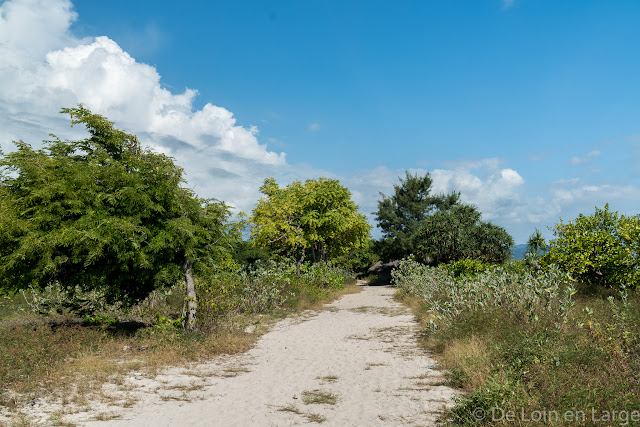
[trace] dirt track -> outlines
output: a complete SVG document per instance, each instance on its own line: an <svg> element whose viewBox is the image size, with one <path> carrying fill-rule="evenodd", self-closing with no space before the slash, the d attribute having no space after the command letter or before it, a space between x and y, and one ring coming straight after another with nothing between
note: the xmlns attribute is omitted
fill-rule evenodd
<svg viewBox="0 0 640 427"><path fill-rule="evenodd" d="M131 391L139 401L130 408L118 408L119 419L88 422L84 425L133 426L143 425L164 426L190 425L205 426L285 426L319 422L328 426L413 425L435 425L439 413L450 404L455 391L441 384L441 373L433 369L434 362L416 344L417 325L409 310L392 299L394 289L390 287L363 286L363 292L345 296L317 312L309 312L282 321L260 339L256 347L244 354L223 357L187 371L174 369L152 380L133 377L127 380ZM313 397L323 403L309 403Z"/></svg>

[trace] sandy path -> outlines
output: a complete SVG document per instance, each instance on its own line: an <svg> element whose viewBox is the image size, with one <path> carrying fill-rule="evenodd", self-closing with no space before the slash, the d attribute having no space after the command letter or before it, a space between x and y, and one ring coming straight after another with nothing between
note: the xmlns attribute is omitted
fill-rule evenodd
<svg viewBox="0 0 640 427"><path fill-rule="evenodd" d="M392 299L394 288L364 286L361 293L346 295L321 311L283 320L261 338L255 348L243 354L224 357L189 372L173 371L154 379L134 378L129 379L139 402L129 409L119 409L120 419L88 422L84 425L143 426L288 426L322 421L326 426L435 425L438 413L450 404L455 391L439 384L442 380L441 373L433 369L434 362L418 348L415 338L417 326L409 310ZM314 391L335 397L335 403L305 403L305 392Z"/></svg>

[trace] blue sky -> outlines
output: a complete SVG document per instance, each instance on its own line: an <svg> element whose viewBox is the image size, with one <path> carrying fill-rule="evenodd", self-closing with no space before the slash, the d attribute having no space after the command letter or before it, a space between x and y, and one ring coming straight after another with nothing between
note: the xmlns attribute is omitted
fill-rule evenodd
<svg viewBox="0 0 640 427"><path fill-rule="evenodd" d="M404 170L433 174L435 191L461 191L463 200L478 206L488 220L505 227L520 243L537 227L550 238L549 226L608 203L624 214L637 214L640 195L640 25L640 2L632 1L465 0L383 1L115 1L11 0L0 3L0 143L4 151L12 150L9 141L19 138L36 145L51 132L67 138L79 134L56 111L81 102L139 136L144 144L175 157L185 169L189 183L199 195L222 199L247 212L252 209L262 179L273 175L281 183L320 176L336 177L349 188L365 214L375 211L379 190L388 194Z"/></svg>

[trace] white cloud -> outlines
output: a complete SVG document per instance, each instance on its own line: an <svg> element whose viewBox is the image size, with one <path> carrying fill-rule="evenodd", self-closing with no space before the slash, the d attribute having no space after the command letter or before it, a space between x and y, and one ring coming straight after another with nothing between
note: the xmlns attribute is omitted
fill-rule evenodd
<svg viewBox="0 0 640 427"><path fill-rule="evenodd" d="M611 208L629 215L638 213L635 201L640 199L640 186L629 184L621 185L612 183L596 184L587 181L583 178L573 178L554 181L545 187L537 188L535 194L531 195L532 189L527 187L525 178L516 170L504 166L504 161L493 158L488 159L468 160L449 163L446 168L440 168L430 171L433 180L432 193L461 192L462 201L477 206L483 214L483 220L490 221L507 229L513 236L517 243L524 243L533 231L538 227L548 238L552 236L548 228L558 222L561 215L565 220L577 217L580 213L589 214L593 212L595 206L603 207L606 203L611 203ZM376 224L371 213L377 210L377 202L380 198L379 191L390 196L393 192L393 185L398 183L405 173L403 169L392 170L385 167L379 167L374 169L358 171L343 181L352 191L354 199L373 224ZM409 169L409 173L423 175L429 171L425 169Z"/></svg>
<svg viewBox="0 0 640 427"><path fill-rule="evenodd" d="M284 185L293 180L319 176L336 177L326 171L314 170L310 165L287 165L285 154L272 151L258 141L258 128L239 126L231 111L209 103L197 111L192 105L198 91L186 88L182 93L174 93L163 86L161 77L155 67L139 62L108 37L79 39L70 32L70 26L77 17L68 0L10 0L0 4L0 143L5 152L11 150L10 140L22 139L36 146L52 132L63 138L77 137L84 130L69 127L69 119L57 113L61 107L72 107L80 103L116 122L117 126L138 135L142 143L176 158L177 163L183 167L190 186L201 196L218 198L244 210L251 210L258 197L258 190L265 177L273 176ZM571 219L581 212L592 212L594 206L610 202L613 208L622 211L636 209L635 203L640 197L640 189L637 185L595 184L578 178L551 183L534 198L524 194L525 180L518 171L504 166L503 160L493 158L453 163L432 171L435 192L461 191L464 202L479 206L485 219L507 228L520 243L537 227L543 229L556 222L560 214ZM352 192L355 201L373 222L371 212L376 210L380 191L390 195L404 171L379 167L375 169L357 171L340 179ZM600 151L593 151L582 158L576 157L571 163L577 165L600 156ZM411 173L425 174L427 169L411 169ZM308 129L317 131L321 126L315 122ZM505 1L505 7L513 6L513 1Z"/></svg>
<svg viewBox="0 0 640 427"><path fill-rule="evenodd" d="M582 164L600 156L601 152L597 150L595 150L590 152L586 155L582 157L573 157L570 162L572 166L576 166Z"/></svg>
<svg viewBox="0 0 640 427"><path fill-rule="evenodd" d="M500 168L500 161L496 159L483 159L484 160L458 162L456 168L448 169L436 169L430 172L433 181L432 194L447 193L454 191L461 192L463 202L472 204L478 207L483 214L483 219L492 221L504 226L505 219L517 216L521 202L520 187L524 184L524 180L515 170L507 168ZM374 169L359 171L345 181L353 193L354 201L361 206L363 212L368 213L377 210L377 202L380 198L379 191L390 196L393 192L393 185L398 183L400 178L404 178L405 170L391 170L385 167L379 167ZM422 175L430 171L423 169L410 169L408 173Z"/></svg>
<svg viewBox="0 0 640 427"><path fill-rule="evenodd" d="M264 177L282 175L288 167L284 154L271 151L257 140L258 128L238 126L232 113L224 108L210 104L194 112L193 101L198 92L186 88L183 93L173 93L162 86L161 77L155 67L138 62L109 37L80 40L74 37L68 28L77 17L69 0L10 0L0 6L0 136L5 152L10 150L9 140L22 139L36 146L52 131L62 137L79 134L80 129L69 130L69 121L57 113L63 107L72 107L80 103L116 122L116 126L138 135L142 143L174 157L184 169L190 184L201 196L218 198L245 209L250 209L257 197L257 190Z"/></svg>
<svg viewBox="0 0 640 427"><path fill-rule="evenodd" d="M513 215L513 206L518 204L520 199L519 188L524 184L524 180L514 169L500 168L500 160L491 158L467 163L454 169L437 169L432 172L434 183L433 187L436 192L460 191L464 202L476 205L483 213L484 219L494 221L498 218Z"/></svg>
<svg viewBox="0 0 640 427"><path fill-rule="evenodd" d="M320 129L320 125L317 123L313 123L309 126L309 130L314 131L318 131Z"/></svg>

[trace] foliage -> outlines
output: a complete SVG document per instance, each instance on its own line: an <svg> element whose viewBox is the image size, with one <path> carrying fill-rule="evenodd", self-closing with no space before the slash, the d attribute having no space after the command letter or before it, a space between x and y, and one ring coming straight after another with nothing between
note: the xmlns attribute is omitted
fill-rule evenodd
<svg viewBox="0 0 640 427"><path fill-rule="evenodd" d="M362 247L340 257L335 260L334 264L342 266L349 270L357 272L366 272L368 268L377 263L380 259L375 250L376 241L370 238Z"/></svg>
<svg viewBox="0 0 640 427"><path fill-rule="evenodd" d="M257 246L270 248L284 255L297 257L299 266L309 252L314 261L328 261L347 254L364 246L368 239L370 226L351 199L351 193L336 180L323 178L307 180L304 184L297 180L281 189L272 177L264 181L260 191L265 196L259 200L251 215L252 233L252 242Z"/></svg>
<svg viewBox="0 0 640 427"><path fill-rule="evenodd" d="M68 290L100 290L110 302L118 300L127 303L137 302L158 287L173 284L182 279L184 261L190 259L198 271L210 268L221 251L221 244L229 234L228 209L221 201L199 199L189 190L182 187L182 170L167 156L142 149L136 137L114 128L112 123L81 106L61 111L70 115L72 125L84 124L90 137L79 141L48 140L44 149L34 151L28 143L16 141L17 151L0 157L1 182L0 216L0 287L7 289L24 289L30 286L42 288L56 283Z"/></svg>
<svg viewBox="0 0 640 427"><path fill-rule="evenodd" d="M576 292L572 285L563 280L563 275L559 270L551 268L542 274L521 273L498 266L472 277L461 276L457 278L443 269L425 266L410 258L401 260L392 275L395 284L402 293L419 297L430 307L431 316L430 323L431 327L436 328L454 321L456 317L467 311L480 311L490 308L499 307L511 316L536 323L541 317L557 316L560 325L573 305L572 297Z"/></svg>
<svg viewBox="0 0 640 427"><path fill-rule="evenodd" d="M414 254L428 264L438 264L466 258L498 263L507 260L511 256L510 247L514 244L511 236L502 228L490 223L480 221L481 213L473 206L459 203L459 193L430 195L432 180L428 173L424 176L412 175L406 172L406 178L400 180L400 184L394 186L394 194L389 197L382 195L382 199L378 203L378 210L375 214L383 235L378 245L378 250L384 260L397 259Z"/></svg>
<svg viewBox="0 0 640 427"><path fill-rule="evenodd" d="M259 261L265 261L271 258L272 254L269 248L259 247L254 246L251 242L240 240L233 246L233 259L240 265L251 265Z"/></svg>
<svg viewBox="0 0 640 427"><path fill-rule="evenodd" d="M438 267L447 271L455 277L464 276L469 277L473 277L492 268L493 264L484 263L476 259L465 258L445 264L442 264Z"/></svg>
<svg viewBox="0 0 640 427"><path fill-rule="evenodd" d="M112 304L108 303L104 293L98 289L84 290L78 286L73 289L62 287L57 282L48 285L40 291L30 287L29 291L22 290L21 293L26 304L31 310L31 311L40 315L49 315L73 313L82 316L88 316L103 315L110 317L118 313L122 306L121 302L117 301Z"/></svg>
<svg viewBox="0 0 640 427"><path fill-rule="evenodd" d="M438 211L426 217L414 237L416 254L428 263L439 264L467 258L496 263L503 262L510 258L511 254L510 248L513 244L513 239L503 228L490 223L480 221L481 214L474 206L462 204L455 204L451 209Z"/></svg>
<svg viewBox="0 0 640 427"><path fill-rule="evenodd" d="M640 280L640 265L638 257L640 253L640 215L626 217L610 210L608 203L603 210L596 207L594 215L585 216L581 214L574 220L564 224L561 219L554 229L554 239L549 242L549 250L542 259L545 265L556 264L570 274L573 279L590 285L617 288L636 288Z"/></svg>
<svg viewBox="0 0 640 427"><path fill-rule="evenodd" d="M351 274L347 271L323 262L303 264L298 275L295 261L283 259L256 262L251 269L232 269L221 271L207 278L200 277L196 284L201 296L201 304L202 318L210 320L239 313L265 313L279 308L296 306L301 298L314 302L327 297L331 291L342 288L346 278Z"/></svg>
<svg viewBox="0 0 640 427"><path fill-rule="evenodd" d="M488 270L474 277L460 276L456 279L442 268L432 268L405 259L394 273L403 299L415 307L426 330L427 342L443 368L450 372L449 380L471 392L458 398L450 416L454 425L513 425L506 418L494 419L491 410L498 417L508 411L516 413L516 425L525 425L533 412L560 413L557 425L572 425L576 423L563 423L562 414L566 411L594 411L597 417L608 411L631 411L640 405L640 384L637 373L640 368L640 294L625 291L601 290L602 294L585 296L575 290L563 274L552 267L545 273L527 268L524 262L515 262Z"/></svg>
<svg viewBox="0 0 640 427"><path fill-rule="evenodd" d="M379 245L379 251L382 258L386 260L399 259L415 253L415 236L425 219L436 210L447 210L457 203L459 199L459 194L453 193L446 195L431 195L432 180L428 172L425 176L412 175L406 170L405 179L400 178L400 183L394 186L394 195L386 196L381 193L382 199L378 201L378 209L375 214L378 225L382 231L382 238Z"/></svg>

